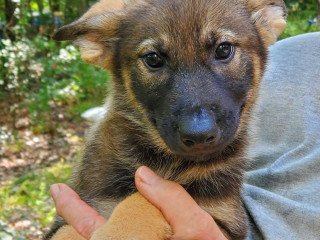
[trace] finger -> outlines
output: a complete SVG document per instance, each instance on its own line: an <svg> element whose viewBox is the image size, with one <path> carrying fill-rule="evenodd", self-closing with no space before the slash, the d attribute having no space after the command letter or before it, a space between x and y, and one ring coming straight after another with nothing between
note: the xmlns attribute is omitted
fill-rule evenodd
<svg viewBox="0 0 320 240"><path fill-rule="evenodd" d="M178 184L171 181L165 180L156 175L153 171L146 167L140 167L136 173L136 185L140 193L144 196L162 212L165 218L172 227L174 234L174 239L197 239L201 240L212 239L226 239L210 215L200 208L191 196L187 193L183 187Z"/></svg>
<svg viewBox="0 0 320 240"><path fill-rule="evenodd" d="M83 236L84 238L89 239L95 230L104 223L106 222L106 219L99 214L95 209L91 208L88 204L81 200L77 193L65 184L55 184L51 186L51 194L53 198L56 208L57 214L64 218L66 222L77 230L77 232Z"/></svg>

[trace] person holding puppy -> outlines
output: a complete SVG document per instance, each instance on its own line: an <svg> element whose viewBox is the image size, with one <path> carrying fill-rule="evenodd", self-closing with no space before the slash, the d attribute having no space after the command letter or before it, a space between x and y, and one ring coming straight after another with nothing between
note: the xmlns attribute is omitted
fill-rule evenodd
<svg viewBox="0 0 320 240"><path fill-rule="evenodd" d="M292 38L276 43L271 49L270 64L262 85L260 98L255 110L256 119L251 124L251 129L257 141L251 145L249 153L254 160L247 172L247 178L243 193L243 200L251 221L251 230L247 239L319 239L320 219L320 177L319 173L320 169L320 103L319 99L320 93L320 44L319 46L320 33L313 33ZM174 239L226 239L212 218L200 208L185 190L178 184L162 179L146 167L140 167L136 173L135 178L136 186L140 193L160 210L172 227L174 234ZM58 213L86 239L90 238L94 231L107 220L101 216L80 199L74 191L64 184L52 185L51 191Z"/></svg>

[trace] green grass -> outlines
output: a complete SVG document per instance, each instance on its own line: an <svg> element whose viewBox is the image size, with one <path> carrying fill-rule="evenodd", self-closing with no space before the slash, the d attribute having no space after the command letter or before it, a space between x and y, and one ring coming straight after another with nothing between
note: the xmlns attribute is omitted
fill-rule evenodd
<svg viewBox="0 0 320 240"><path fill-rule="evenodd" d="M50 185L57 182L66 182L71 174L71 166L68 164L60 162L54 166L48 167L28 173L11 181L7 182L4 186L0 187L0 221L7 223L16 218L30 220L34 225L38 225L42 228L49 226L53 219L55 214L52 201L49 194ZM13 235L17 234L19 237L19 234L15 233ZM0 232L1 234L1 227Z"/></svg>

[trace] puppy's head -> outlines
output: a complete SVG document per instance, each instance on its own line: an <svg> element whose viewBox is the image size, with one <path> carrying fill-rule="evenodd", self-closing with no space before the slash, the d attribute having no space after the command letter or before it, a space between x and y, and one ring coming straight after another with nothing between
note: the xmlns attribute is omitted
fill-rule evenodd
<svg viewBox="0 0 320 240"><path fill-rule="evenodd" d="M93 6L90 11L77 21L60 29L53 37L58 40L75 40L79 46L83 60L111 70L115 76L114 81L120 94L129 100L141 117L141 121L156 146L173 154L196 160L220 152L237 139L241 138L252 105L256 96L267 58L267 47L275 41L285 27L285 8L282 0L133 0L122 3L110 9L109 0L104 0Z"/></svg>

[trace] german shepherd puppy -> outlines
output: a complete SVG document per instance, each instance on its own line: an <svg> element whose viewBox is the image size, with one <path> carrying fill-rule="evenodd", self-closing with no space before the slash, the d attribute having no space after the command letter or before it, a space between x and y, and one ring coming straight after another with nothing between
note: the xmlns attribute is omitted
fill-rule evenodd
<svg viewBox="0 0 320 240"><path fill-rule="evenodd" d="M134 183L134 175L137 168L145 164L163 177L181 184L203 209L207 211L218 224L228 239L245 239L247 230L247 221L245 212L240 199L240 194L245 164L245 147L247 143L247 123L250 117L250 111L255 101L266 63L268 46L274 42L285 27L286 10L282 0L132 0L124 2L105 0L97 3L80 19L58 30L53 37L57 40L73 40L79 46L83 60L110 70L112 75L111 109L103 120L93 128L87 141L83 161L73 177L73 187L83 199L105 216L109 218L108 222L95 233L92 239L128 239L157 240L170 239L171 233L170 227L160 212L137 192ZM46 238L61 239L81 239L69 225L62 228L63 222L58 220Z"/></svg>

